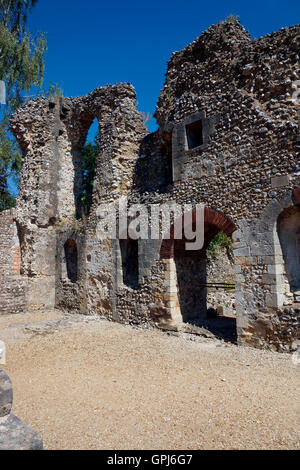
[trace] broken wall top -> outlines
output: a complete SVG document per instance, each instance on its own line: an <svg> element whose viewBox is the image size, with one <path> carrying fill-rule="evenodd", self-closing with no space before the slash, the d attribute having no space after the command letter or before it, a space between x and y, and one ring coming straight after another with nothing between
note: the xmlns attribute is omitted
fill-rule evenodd
<svg viewBox="0 0 300 470"><path fill-rule="evenodd" d="M235 20L231 22L224 21L212 26L194 41L180 52L175 52L168 63L165 85L159 98L155 115L158 122L161 126L165 126L167 122L177 122L184 118L196 108L206 108L212 106L212 100L217 108L220 104L222 94L233 94L237 90L245 94L249 94L271 109L275 101L281 104L284 109L280 110L281 117L288 117L292 119L296 114L295 107L291 103L289 99L293 92L292 86L294 81L300 78L299 56L300 50L300 25L283 28L279 31L253 40L239 22Z"/></svg>

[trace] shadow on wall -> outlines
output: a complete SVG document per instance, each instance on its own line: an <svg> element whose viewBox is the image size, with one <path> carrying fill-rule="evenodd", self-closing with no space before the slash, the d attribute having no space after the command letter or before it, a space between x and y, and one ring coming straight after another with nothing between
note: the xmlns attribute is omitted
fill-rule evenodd
<svg viewBox="0 0 300 470"><path fill-rule="evenodd" d="M67 278L72 282L76 282L78 279L78 253L77 246L76 242L72 239L68 239L64 245L64 249L66 265L66 270Z"/></svg>
<svg viewBox="0 0 300 470"><path fill-rule="evenodd" d="M122 239L118 242L120 242L120 247L122 262L123 283L127 286L134 289L138 289L139 271L138 246L138 240L133 240L129 238L127 239Z"/></svg>
<svg viewBox="0 0 300 470"><path fill-rule="evenodd" d="M226 341L236 343L237 339L236 324L236 318L225 316L218 316L217 310L213 308L208 308L207 299L207 259L195 254L195 257L175 257L178 291L178 298L183 322L187 322L194 325L207 329L216 336Z"/></svg>
<svg viewBox="0 0 300 470"><path fill-rule="evenodd" d="M181 314L184 322L192 322L196 319L206 317L206 259L200 257L196 255L193 257L175 257L175 261L177 277L178 293Z"/></svg>

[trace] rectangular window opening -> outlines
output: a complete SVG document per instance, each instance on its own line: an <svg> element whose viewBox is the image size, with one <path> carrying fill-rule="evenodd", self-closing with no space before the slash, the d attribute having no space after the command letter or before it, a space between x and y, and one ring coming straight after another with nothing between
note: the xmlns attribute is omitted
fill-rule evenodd
<svg viewBox="0 0 300 470"><path fill-rule="evenodd" d="M188 150L193 149L202 145L203 145L203 134L202 121L200 120L192 123L193 124L186 125L186 131Z"/></svg>

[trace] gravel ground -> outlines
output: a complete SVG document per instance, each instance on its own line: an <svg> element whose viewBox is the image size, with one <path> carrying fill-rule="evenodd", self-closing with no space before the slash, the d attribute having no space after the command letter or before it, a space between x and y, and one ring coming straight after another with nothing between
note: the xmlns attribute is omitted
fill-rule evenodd
<svg viewBox="0 0 300 470"><path fill-rule="evenodd" d="M241 449L299 449L300 421L299 365L292 363L291 356L230 345L217 340L181 334L177 337L158 330L136 328L109 322L98 318L64 314L57 311L0 317L0 339L5 341L7 346L7 360L4 368L11 377L14 387L14 412L37 431L43 438L46 449Z"/></svg>

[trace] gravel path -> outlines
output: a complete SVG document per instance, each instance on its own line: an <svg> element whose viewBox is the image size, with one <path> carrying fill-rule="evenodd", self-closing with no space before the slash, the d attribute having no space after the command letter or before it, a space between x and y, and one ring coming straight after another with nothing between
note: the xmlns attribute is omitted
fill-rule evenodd
<svg viewBox="0 0 300 470"><path fill-rule="evenodd" d="M229 345L216 340L183 335L176 337L157 330L134 328L91 317L64 315L59 311L0 317L0 339L7 343L7 363L5 369L12 379L14 387L14 412L43 436L45 449L284 449L299 449L300 421L300 365L293 364L291 356Z"/></svg>

